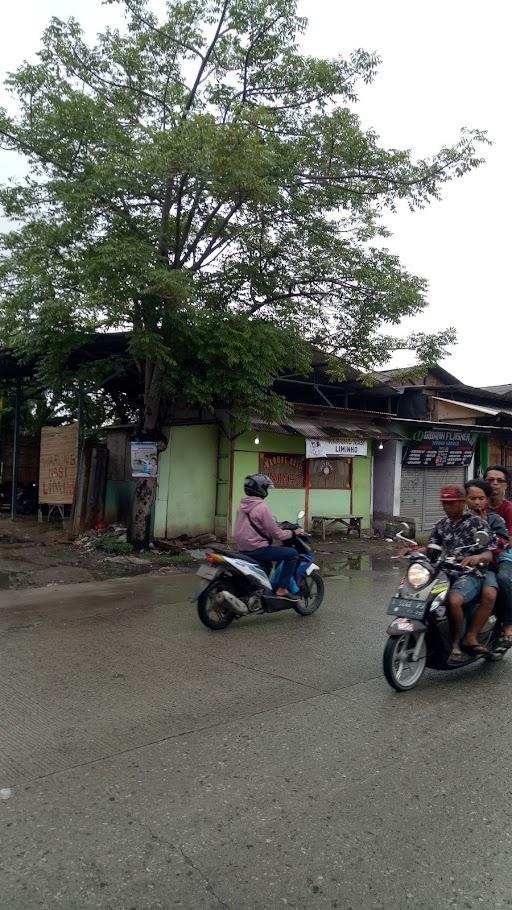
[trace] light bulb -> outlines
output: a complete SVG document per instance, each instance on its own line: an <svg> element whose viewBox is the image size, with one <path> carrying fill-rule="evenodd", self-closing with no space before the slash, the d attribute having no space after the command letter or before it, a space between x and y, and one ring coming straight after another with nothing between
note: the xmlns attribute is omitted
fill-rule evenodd
<svg viewBox="0 0 512 910"><path fill-rule="evenodd" d="M378 449L381 450L383 449L383 444L381 441L378 446Z"/></svg>
<svg viewBox="0 0 512 910"><path fill-rule="evenodd" d="M254 440L254 444L258 446L260 441L258 436L256 436Z"/></svg>

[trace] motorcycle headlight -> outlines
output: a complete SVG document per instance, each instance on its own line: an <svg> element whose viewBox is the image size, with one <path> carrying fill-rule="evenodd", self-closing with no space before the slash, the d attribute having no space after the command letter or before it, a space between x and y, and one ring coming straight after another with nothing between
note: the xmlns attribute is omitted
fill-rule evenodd
<svg viewBox="0 0 512 910"><path fill-rule="evenodd" d="M407 582L415 589L419 589L426 585L430 581L431 575L430 570L420 563L414 563L408 568L407 575Z"/></svg>

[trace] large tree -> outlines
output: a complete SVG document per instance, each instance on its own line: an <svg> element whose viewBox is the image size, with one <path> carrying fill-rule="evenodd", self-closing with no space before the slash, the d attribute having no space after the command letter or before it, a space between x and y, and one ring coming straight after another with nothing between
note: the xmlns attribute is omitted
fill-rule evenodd
<svg viewBox="0 0 512 910"><path fill-rule="evenodd" d="M400 344L382 330L425 308L425 282L403 270L396 256L382 248L382 213L404 199L414 209L439 196L443 183L481 163L476 150L485 137L477 131L464 131L456 143L419 162L406 151L382 149L374 132L363 130L354 108L357 83L373 80L378 60L360 49L348 59L313 59L299 49L306 22L297 16L295 0L168 0L164 17L159 19L145 0L120 0L126 27L106 30L91 47L76 20L52 20L43 37L37 63L25 63L6 81L15 99L14 114L0 113L2 146L22 153L29 160L28 177L1 189L0 201L14 228L2 238L0 318L4 337L24 355L39 357L49 376L62 371L67 352L84 334L124 327L132 332L130 349L144 386L140 429L147 437L160 428L163 402L182 397L191 403L276 414L283 405L271 392L272 378L284 365L288 371L307 368L308 345L314 344L367 370L380 363ZM152 489L146 481L138 489L133 537L141 543L145 536ZM421 336L400 343L418 348L420 358L435 356L452 335Z"/></svg>

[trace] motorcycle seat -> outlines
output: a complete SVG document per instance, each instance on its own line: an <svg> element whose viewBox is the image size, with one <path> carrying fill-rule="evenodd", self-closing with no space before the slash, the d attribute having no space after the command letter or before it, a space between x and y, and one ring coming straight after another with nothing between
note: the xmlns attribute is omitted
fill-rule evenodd
<svg viewBox="0 0 512 910"><path fill-rule="evenodd" d="M261 563L247 555L247 554L231 550L229 550L217 547L210 547L211 551L215 553L232 558L240 559L249 563L261 566Z"/></svg>

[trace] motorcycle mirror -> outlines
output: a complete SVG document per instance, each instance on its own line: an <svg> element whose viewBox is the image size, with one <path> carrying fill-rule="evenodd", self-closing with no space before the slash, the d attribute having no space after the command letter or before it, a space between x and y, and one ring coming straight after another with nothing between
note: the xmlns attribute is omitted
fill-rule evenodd
<svg viewBox="0 0 512 910"><path fill-rule="evenodd" d="M305 511L303 510L302 510L298 512L297 519L299 521L303 519L305 515Z"/></svg>
<svg viewBox="0 0 512 910"><path fill-rule="evenodd" d="M489 534L485 530L481 530L476 532L475 537L477 543L479 547L484 547L489 544L490 540Z"/></svg>
<svg viewBox="0 0 512 910"><path fill-rule="evenodd" d="M440 545L432 543L427 545L427 556L433 565L437 562L441 555L443 549Z"/></svg>

